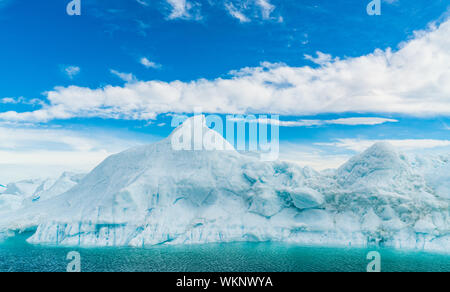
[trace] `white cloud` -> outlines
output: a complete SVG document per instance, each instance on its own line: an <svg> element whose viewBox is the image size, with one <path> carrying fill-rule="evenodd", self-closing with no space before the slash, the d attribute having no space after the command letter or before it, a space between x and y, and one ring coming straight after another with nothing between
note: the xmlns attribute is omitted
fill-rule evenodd
<svg viewBox="0 0 450 292"><path fill-rule="evenodd" d="M140 0L136 0L136 2L143 6L144 6L148 7L149 5L146 1Z"/></svg>
<svg viewBox="0 0 450 292"><path fill-rule="evenodd" d="M227 12L233 17L237 19L242 23L247 23L252 21L252 18L258 18L264 20L272 20L276 19L280 22L283 22L283 17L281 16L275 17L271 16L276 8L269 0L237 0L239 1L226 0L224 5Z"/></svg>
<svg viewBox="0 0 450 292"><path fill-rule="evenodd" d="M132 82L137 80L135 76L133 74L129 73L124 73L116 71L111 69L110 72L114 75L118 77L124 81L128 82Z"/></svg>
<svg viewBox="0 0 450 292"><path fill-rule="evenodd" d="M233 17L237 19L242 23L246 23L251 21L248 17L234 6L233 3L229 2L230 3L225 3L225 7L229 14Z"/></svg>
<svg viewBox="0 0 450 292"><path fill-rule="evenodd" d="M335 125L339 125L358 126L365 125L369 126L378 125L386 123L395 123L399 120L392 119L373 117L357 117L355 118L345 118L329 120L305 120L289 121L285 121L267 118L266 119L260 118L254 120L250 119L234 118L233 121L243 121L252 122L265 123L273 125L277 125L281 127L309 127L314 126Z"/></svg>
<svg viewBox="0 0 450 292"><path fill-rule="evenodd" d="M329 54L325 54L321 52L318 51L317 53L316 51L317 57L314 57L310 55L304 55L305 59L306 59L313 62L314 63L322 66L328 64L332 62L333 60L332 56ZM337 61L340 59L336 59L333 61Z"/></svg>
<svg viewBox="0 0 450 292"><path fill-rule="evenodd" d="M256 0L256 4L260 7L262 14L263 19L270 19L271 17L272 12L275 10L275 6L271 4L269 0Z"/></svg>
<svg viewBox="0 0 450 292"><path fill-rule="evenodd" d="M371 117L365 118L367 117L358 117L354 118L345 118L339 119L322 121L326 124L345 125L355 126L360 125L377 125L387 123L397 123L398 121L399 120L385 118Z"/></svg>
<svg viewBox="0 0 450 292"><path fill-rule="evenodd" d="M15 98L9 97L4 98L0 99L0 103L5 104L18 104L23 102L24 100L24 98L23 97Z"/></svg>
<svg viewBox="0 0 450 292"><path fill-rule="evenodd" d="M425 149L431 149L441 147L446 147L450 146L450 140L421 139L415 139L393 140L389 139L383 140L375 140L353 139L340 139L336 142L330 143L316 143L316 145L321 146L330 146L343 148L354 151L361 152L367 149L377 142L386 142L392 145L398 149L405 151L409 151Z"/></svg>
<svg viewBox="0 0 450 292"><path fill-rule="evenodd" d="M187 8L186 5L187 5L186 0L167 0L167 1L172 7L172 11L170 16L169 17L170 19L174 19L182 17L188 16Z"/></svg>
<svg viewBox="0 0 450 292"><path fill-rule="evenodd" d="M27 99L23 97L16 97L18 98L12 97L6 97L0 99L0 104L17 104L36 105L41 105L43 104L42 100L38 99Z"/></svg>
<svg viewBox="0 0 450 292"><path fill-rule="evenodd" d="M140 63L147 68L150 68L157 69L161 68L161 65L151 61L148 58L144 57L140 59Z"/></svg>
<svg viewBox="0 0 450 292"><path fill-rule="evenodd" d="M72 79L77 75L79 74L81 70L80 67L76 66L69 66L64 69L64 70L67 76L71 79Z"/></svg>
<svg viewBox="0 0 450 292"><path fill-rule="evenodd" d="M205 113L269 113L285 115L311 115L325 113L343 113L352 112L378 114L390 113L417 116L450 115L450 37L450 21L446 21L439 26L415 34L415 38L402 44L399 50L394 53L390 48L384 51L378 50L371 54L360 57L332 61L316 68L306 67L290 67L286 65L264 63L255 68L245 68L235 72L228 79L220 78L213 80L201 79L189 82L174 81L170 82L155 81L127 83L123 86L107 86L95 89L75 86L57 87L45 94L49 103L37 110L23 113L13 112L0 113L0 120L17 121L47 121L53 119L67 119L77 117L94 117L136 119L155 118L158 114L171 112L178 113L193 112L197 107L201 107Z"/></svg>
<svg viewBox="0 0 450 292"><path fill-rule="evenodd" d="M168 15L168 19L172 20L177 19L190 19L199 20L202 18L200 14L199 8L199 4L185 0L166 0L167 2L171 7L171 12L169 16Z"/></svg>
<svg viewBox="0 0 450 292"><path fill-rule="evenodd" d="M61 171L89 171L103 160L110 155L137 145L141 145L147 141L154 141L158 138L152 136L137 138L128 136L124 136L120 133L106 133L100 130L90 129L88 133L81 131L72 131L61 129L45 128L0 127L0 183L8 182L16 180L37 177L57 176Z"/></svg>

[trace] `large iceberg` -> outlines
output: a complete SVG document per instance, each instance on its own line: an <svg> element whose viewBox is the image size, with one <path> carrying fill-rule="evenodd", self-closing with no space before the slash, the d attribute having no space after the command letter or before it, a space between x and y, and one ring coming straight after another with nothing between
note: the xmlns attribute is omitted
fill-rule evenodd
<svg viewBox="0 0 450 292"><path fill-rule="evenodd" d="M73 187L67 191L49 189L40 195L40 199L17 210L1 214L0 229L5 233L13 231L36 230L28 241L35 244L52 244L68 246L130 246L139 247L163 244L187 244L247 241L273 241L312 245L357 246L381 245L389 247L449 252L450 248L450 224L448 183L449 169L448 159L444 157L423 158L405 156L389 145L379 143L349 161L339 169L321 173L286 162L265 162L236 152L222 136L207 127L203 120L200 124L202 134L213 139L215 145L222 144L224 150L198 151L173 150L172 140L193 123L188 120L166 139L152 145L134 148L108 158L84 178L73 182Z"/></svg>

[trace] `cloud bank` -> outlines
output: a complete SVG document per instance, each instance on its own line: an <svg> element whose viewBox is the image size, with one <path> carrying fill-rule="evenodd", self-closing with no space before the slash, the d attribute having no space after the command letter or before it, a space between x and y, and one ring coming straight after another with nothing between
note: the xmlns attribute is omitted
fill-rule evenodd
<svg viewBox="0 0 450 292"><path fill-rule="evenodd" d="M315 67L293 67L283 64L262 63L260 67L243 69L230 73L230 78L219 78L212 80L201 79L189 82L136 81L127 83L123 86L109 86L93 89L79 86L57 87L46 93L47 102L39 109L27 112L17 112L13 111L0 113L0 120L15 121L43 122L55 119L67 119L79 117L97 117L119 119L147 120L156 118L159 114L171 112L176 113L194 112L200 106L205 113L266 113L297 116L327 113L344 113L348 112L369 113L384 113L403 114L420 117L425 116L450 115L450 31L450 21L448 20L439 25L430 26L429 30L416 32L414 38L400 45L396 52L391 49L377 50L370 54L356 58L338 59L329 57L325 54L318 54L318 58L309 58L320 64Z"/></svg>

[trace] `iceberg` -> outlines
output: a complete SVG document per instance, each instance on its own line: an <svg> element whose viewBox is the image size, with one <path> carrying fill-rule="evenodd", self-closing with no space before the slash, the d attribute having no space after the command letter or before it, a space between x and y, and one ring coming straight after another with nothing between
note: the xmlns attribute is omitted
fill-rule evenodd
<svg viewBox="0 0 450 292"><path fill-rule="evenodd" d="M0 192L0 194L9 195L13 195L23 197L29 197L33 195L37 192L47 189L54 181L50 179L29 179L7 184L4 188L4 190Z"/></svg>
<svg viewBox="0 0 450 292"><path fill-rule="evenodd" d="M0 220L0 230L5 234L12 231L34 230L34 234L27 240L33 244L47 244L67 246L125 246L142 247L164 244L188 244L253 241L262 242L270 241L329 246L380 246L450 252L450 221L448 183L448 160L409 158L387 144L379 143L351 159L337 170L320 172L282 161L266 162L239 153L220 135L207 127L201 116L202 121L196 131L214 139L215 145L222 144L224 150L174 150L172 143L174 138L179 139L181 132L192 130L189 119L167 138L155 144L137 147L109 157L86 176L64 176L40 194L39 199L25 205L19 210L3 213ZM429 175L441 168L441 176Z"/></svg>
<svg viewBox="0 0 450 292"><path fill-rule="evenodd" d="M69 172L65 172L57 179L48 178L46 179L34 179L26 180L10 183L6 186L5 186L3 191L0 191L0 213L13 210L18 210L37 202L53 198L69 190L78 183L84 176L84 174L78 174Z"/></svg>
<svg viewBox="0 0 450 292"><path fill-rule="evenodd" d="M34 196L34 195L47 189L55 182L51 179L29 179L7 184L0 193L0 213L17 210L21 209L24 205L25 201Z"/></svg>
<svg viewBox="0 0 450 292"><path fill-rule="evenodd" d="M69 172L65 172L56 180L47 180L46 185L43 185L35 191L33 196L31 196L31 202L44 201L50 199L59 195L69 190L79 183L86 174L81 174ZM50 181L52 183L47 183Z"/></svg>

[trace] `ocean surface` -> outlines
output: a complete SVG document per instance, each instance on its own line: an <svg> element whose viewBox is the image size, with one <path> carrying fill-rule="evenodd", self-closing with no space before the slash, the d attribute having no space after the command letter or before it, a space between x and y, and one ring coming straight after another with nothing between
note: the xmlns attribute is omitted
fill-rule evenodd
<svg viewBox="0 0 450 292"><path fill-rule="evenodd" d="M70 251L79 251L81 258L81 272L183 272L298 272L308 271L333 272L365 272L369 262L366 258L369 251L378 251L381 256L381 272L399 272L403 271L422 272L450 272L450 255L416 252L410 252L387 249L332 248L302 247L288 244L270 243L249 243L215 244L184 246L159 246L145 249L127 248L68 248L30 245L25 242L27 235L21 235L0 244L0 272L8 272L64 272L70 261L65 258Z"/></svg>

